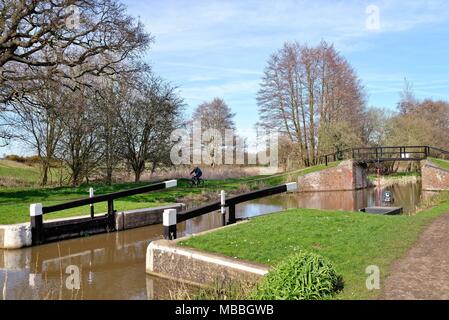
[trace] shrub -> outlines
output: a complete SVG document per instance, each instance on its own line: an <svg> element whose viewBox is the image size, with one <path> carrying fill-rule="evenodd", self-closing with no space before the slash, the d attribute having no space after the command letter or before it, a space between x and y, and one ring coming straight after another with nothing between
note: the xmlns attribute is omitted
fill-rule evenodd
<svg viewBox="0 0 449 320"><path fill-rule="evenodd" d="M6 155L4 159L7 160L21 163L28 164L36 164L40 162L40 157L36 155L32 156L21 156L13 154L11 155Z"/></svg>
<svg viewBox="0 0 449 320"><path fill-rule="evenodd" d="M258 300L314 300L331 298L341 287L341 278L337 273L331 262L317 254L302 251L289 257L278 265L263 278L261 282L252 293L252 298Z"/></svg>
<svg viewBox="0 0 449 320"><path fill-rule="evenodd" d="M24 163L26 161L25 157L18 156L18 155L13 154L11 155L7 155L3 158L6 160L22 163Z"/></svg>

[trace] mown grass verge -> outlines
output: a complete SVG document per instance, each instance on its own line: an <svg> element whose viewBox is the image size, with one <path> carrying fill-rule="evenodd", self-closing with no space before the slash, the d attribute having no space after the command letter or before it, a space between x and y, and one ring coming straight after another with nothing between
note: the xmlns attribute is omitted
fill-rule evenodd
<svg viewBox="0 0 449 320"><path fill-rule="evenodd" d="M217 200L219 191L224 190L236 193L242 190L253 190L267 186L272 186L288 182L296 181L299 176L331 167L336 166L338 161L327 166L321 165L282 174L244 177L240 178L219 180L210 180L206 178L205 186L201 188L189 188L187 179L178 179L178 188L172 188L165 190L124 198L114 202L116 210L127 210L158 206L185 200L185 198L190 198L200 197L204 194L213 194ZM142 182L140 183L121 183L110 186L102 184L84 185L76 187L20 188L0 188L0 224L9 224L29 221L29 205L33 203L41 203L45 206L52 205L87 197L89 187L94 187L96 195L104 194L151 184L153 182ZM76 208L46 215L46 219L75 216L89 213L89 206ZM95 204L95 211L99 213L106 211L106 203Z"/></svg>
<svg viewBox="0 0 449 320"><path fill-rule="evenodd" d="M308 209L295 209L253 218L250 222L201 236L191 238L179 244L236 258L272 265L276 265L294 253L303 250L314 252L330 260L343 278L344 287L335 299L366 299L375 298L380 294L380 290L367 290L365 283L367 276L365 272L367 266L376 265L380 268L382 281L388 274L389 267L393 261L399 258L413 245L422 229L435 218L445 213L449 213L449 196L446 192L440 196L435 206L414 216L391 216L371 215L357 212L327 211Z"/></svg>
<svg viewBox="0 0 449 320"><path fill-rule="evenodd" d="M443 169L448 170L449 170L449 161L435 158L430 158L431 162Z"/></svg>

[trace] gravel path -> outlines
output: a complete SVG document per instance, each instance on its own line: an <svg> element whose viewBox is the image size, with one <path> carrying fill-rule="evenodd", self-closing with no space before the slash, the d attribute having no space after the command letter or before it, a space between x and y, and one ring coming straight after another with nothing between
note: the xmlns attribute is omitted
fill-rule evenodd
<svg viewBox="0 0 449 320"><path fill-rule="evenodd" d="M449 299L449 213L433 221L424 231L420 236L417 242L407 253L403 258L393 263L390 275L385 281L383 294L379 299Z"/></svg>

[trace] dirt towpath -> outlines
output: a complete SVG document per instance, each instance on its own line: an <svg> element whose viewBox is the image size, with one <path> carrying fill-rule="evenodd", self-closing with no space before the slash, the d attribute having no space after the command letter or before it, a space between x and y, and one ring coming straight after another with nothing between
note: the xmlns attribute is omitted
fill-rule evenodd
<svg viewBox="0 0 449 320"><path fill-rule="evenodd" d="M407 253L404 257L393 263L390 275L384 282L384 289L380 299L449 299L449 214L445 214L435 220L424 229L417 242Z"/></svg>

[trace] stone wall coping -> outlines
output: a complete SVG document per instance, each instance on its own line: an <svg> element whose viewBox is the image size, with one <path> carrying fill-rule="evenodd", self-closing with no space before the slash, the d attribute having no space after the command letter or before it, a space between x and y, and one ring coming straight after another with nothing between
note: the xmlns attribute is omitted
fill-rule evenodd
<svg viewBox="0 0 449 320"><path fill-rule="evenodd" d="M250 220L244 220L234 224L210 230L208 230L173 240L166 240L164 239L152 241L148 246L147 250L146 265L146 272L155 276L168 279L174 279L178 281L191 281L188 279L179 279L173 274L168 274L155 271L153 256L156 252L161 252L164 254L181 256L195 260L200 263L211 264L235 270L235 271L240 272L253 274L259 276L265 276L273 267L259 263L230 257L222 254L214 253L186 246L179 245L179 243L194 237L205 235L209 233L228 228L232 228L240 224L246 223Z"/></svg>
<svg viewBox="0 0 449 320"><path fill-rule="evenodd" d="M180 246L169 240L157 240L151 242L148 247L148 250L159 250L167 253L171 253L208 263L211 263L238 270L256 274L262 276L268 273L271 268L270 267L259 263L238 259L223 255L204 251L188 247ZM147 266L147 269L152 269L151 266Z"/></svg>

